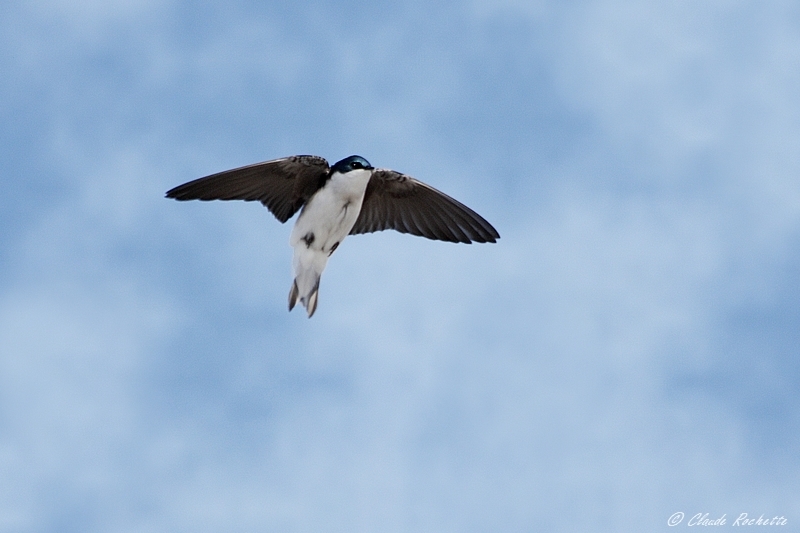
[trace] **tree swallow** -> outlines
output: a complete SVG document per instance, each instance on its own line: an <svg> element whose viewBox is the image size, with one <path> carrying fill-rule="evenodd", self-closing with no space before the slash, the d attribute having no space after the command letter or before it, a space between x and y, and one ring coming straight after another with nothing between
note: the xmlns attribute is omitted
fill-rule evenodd
<svg viewBox="0 0 800 533"><path fill-rule="evenodd" d="M293 261L294 280L289 295L289 311L299 300L311 318L316 311L320 278L330 256L348 235L374 232L389 229L437 240L466 243L496 242L500 235L486 220L466 206L430 186L404 174L392 170L375 168L363 157L353 155L338 162L331 167L325 159L317 156L299 155L264 162L229 170L194 180L169 190L165 196L178 200L233 200L260 201L283 224L301 209L291 234L290 243L294 250Z"/></svg>

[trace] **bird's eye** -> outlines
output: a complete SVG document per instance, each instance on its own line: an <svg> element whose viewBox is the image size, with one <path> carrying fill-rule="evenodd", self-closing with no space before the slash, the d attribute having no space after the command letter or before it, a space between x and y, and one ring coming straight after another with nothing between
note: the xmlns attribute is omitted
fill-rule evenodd
<svg viewBox="0 0 800 533"><path fill-rule="evenodd" d="M353 163L352 161L352 166L354 169L363 168L363 166L360 162L356 161L354 161Z"/></svg>

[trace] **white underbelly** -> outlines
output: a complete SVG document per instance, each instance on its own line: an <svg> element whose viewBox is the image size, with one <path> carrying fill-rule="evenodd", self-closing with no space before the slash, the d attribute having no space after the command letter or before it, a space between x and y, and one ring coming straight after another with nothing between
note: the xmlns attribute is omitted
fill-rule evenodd
<svg viewBox="0 0 800 533"><path fill-rule="evenodd" d="M310 251L314 251L330 254L346 237L354 225L359 215L370 172L363 171L364 175L348 176L346 180L336 173L321 190L317 192L303 209L293 229L290 239L291 246L296 249L303 247Z"/></svg>

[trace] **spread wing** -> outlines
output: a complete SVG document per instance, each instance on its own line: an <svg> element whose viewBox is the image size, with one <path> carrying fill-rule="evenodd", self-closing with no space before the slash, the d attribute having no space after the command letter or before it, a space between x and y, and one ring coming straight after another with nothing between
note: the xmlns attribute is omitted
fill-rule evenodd
<svg viewBox="0 0 800 533"><path fill-rule="evenodd" d="M229 170L194 180L167 191L166 196L178 200L234 200L259 201L269 209L277 219L283 223L293 216L316 191L323 186L328 176L329 164L323 157L300 155L273 160Z"/></svg>
<svg viewBox="0 0 800 533"><path fill-rule="evenodd" d="M389 229L437 240L466 243L477 242L495 242L500 236L493 226L468 207L432 187L409 176L390 170L376 168L368 184L360 213L350 233L355 234L374 232Z"/></svg>

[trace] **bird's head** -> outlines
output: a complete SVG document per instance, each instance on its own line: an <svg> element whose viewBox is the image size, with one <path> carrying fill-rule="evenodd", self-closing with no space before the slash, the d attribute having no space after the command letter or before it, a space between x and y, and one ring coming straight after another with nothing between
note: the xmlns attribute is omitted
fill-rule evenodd
<svg viewBox="0 0 800 533"><path fill-rule="evenodd" d="M331 172L337 172L341 174L347 173L354 170L373 170L373 168L365 158L357 155L352 155L335 163L331 168Z"/></svg>

